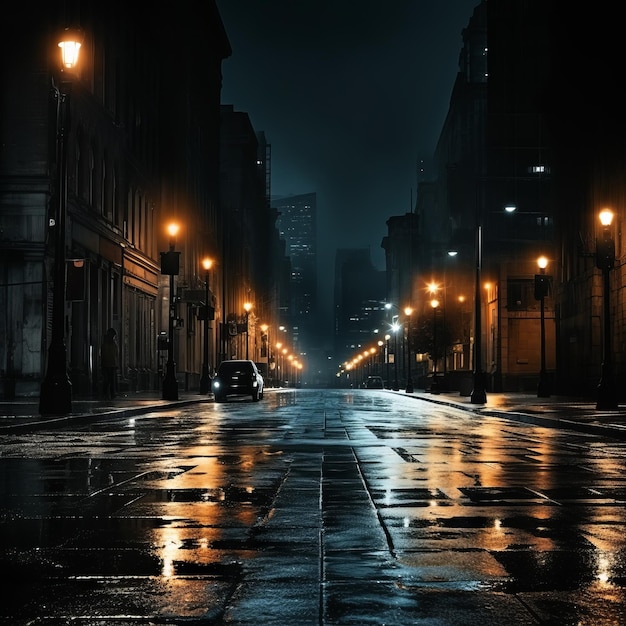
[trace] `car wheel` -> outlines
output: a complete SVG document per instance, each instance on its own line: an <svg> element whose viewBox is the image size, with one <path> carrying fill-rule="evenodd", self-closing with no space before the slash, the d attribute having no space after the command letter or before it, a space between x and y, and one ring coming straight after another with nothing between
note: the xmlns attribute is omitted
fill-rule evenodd
<svg viewBox="0 0 626 626"><path fill-rule="evenodd" d="M216 394L215 397L215 402L221 403L226 401L226 396L222 394Z"/></svg>

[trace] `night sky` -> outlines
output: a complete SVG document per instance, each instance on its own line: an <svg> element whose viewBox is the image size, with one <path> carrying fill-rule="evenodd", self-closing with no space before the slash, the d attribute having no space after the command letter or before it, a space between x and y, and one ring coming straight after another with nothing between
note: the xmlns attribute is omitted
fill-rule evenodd
<svg viewBox="0 0 626 626"><path fill-rule="evenodd" d="M422 158L429 165L445 118L456 74L462 42L461 33L480 0L216 0L233 52L222 64L223 79L222 102L248 114L256 131L263 131L272 147L272 196L317 192L320 267L322 275L332 271L336 247L370 247L374 265L384 270L384 252L380 246L389 217L411 211L416 192L418 165Z"/></svg>

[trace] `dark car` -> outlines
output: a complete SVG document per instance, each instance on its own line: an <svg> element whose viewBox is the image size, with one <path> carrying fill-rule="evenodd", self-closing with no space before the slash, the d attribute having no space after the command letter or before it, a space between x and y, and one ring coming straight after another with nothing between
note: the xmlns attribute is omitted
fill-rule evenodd
<svg viewBox="0 0 626 626"><path fill-rule="evenodd" d="M250 395L253 401L257 401L263 398L264 388L264 380L253 360L241 360L230 360L222 361L218 367L216 374L212 381L212 389L214 396L216 402L224 402L231 395Z"/></svg>
<svg viewBox="0 0 626 626"><path fill-rule="evenodd" d="M383 389L384 385L383 380L381 376L368 376L365 384L365 388L370 389Z"/></svg>

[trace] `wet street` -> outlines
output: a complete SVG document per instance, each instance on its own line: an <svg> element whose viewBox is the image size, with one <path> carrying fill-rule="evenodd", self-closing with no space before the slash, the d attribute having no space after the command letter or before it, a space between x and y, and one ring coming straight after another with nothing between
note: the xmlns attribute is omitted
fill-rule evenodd
<svg viewBox="0 0 626 626"><path fill-rule="evenodd" d="M247 398L90 422L74 422L29 433L0 434L1 510L0 556L4 578L1 624L123 624L258 624L521 625L532 624L613 626L626 623L626 442L473 413L382 390L269 390L259 403Z"/></svg>

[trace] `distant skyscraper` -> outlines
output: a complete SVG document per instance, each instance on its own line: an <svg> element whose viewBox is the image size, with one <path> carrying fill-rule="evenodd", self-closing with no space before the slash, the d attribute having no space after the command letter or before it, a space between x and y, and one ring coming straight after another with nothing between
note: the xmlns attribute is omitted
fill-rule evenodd
<svg viewBox="0 0 626 626"><path fill-rule="evenodd" d="M351 357L363 346L376 340L375 330L381 331L381 323L386 317L384 306L386 293L385 272L377 270L373 265L369 248L363 249L340 249L336 251L335 270L334 320L335 324L335 356L338 362Z"/></svg>
<svg viewBox="0 0 626 626"><path fill-rule="evenodd" d="M272 198L272 205L278 212L277 226L280 238L285 241L285 253L291 260L291 299L285 321L290 325L296 350L302 348L302 337L315 336L316 330L313 325L317 308L317 217L316 192L304 194Z"/></svg>

